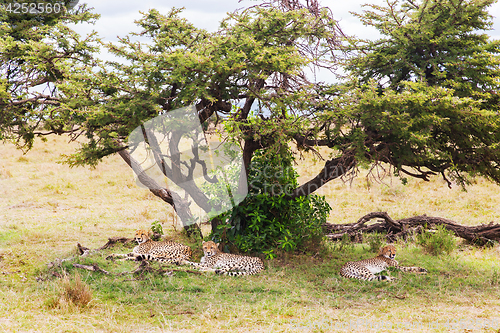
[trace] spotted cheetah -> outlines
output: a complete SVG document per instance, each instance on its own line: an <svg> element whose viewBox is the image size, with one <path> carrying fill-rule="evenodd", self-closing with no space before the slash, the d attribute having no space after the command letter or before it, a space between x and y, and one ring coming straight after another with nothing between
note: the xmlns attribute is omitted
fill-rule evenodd
<svg viewBox="0 0 500 333"><path fill-rule="evenodd" d="M200 263L196 263L188 261L184 261L184 263L197 267L201 270L209 271L213 271L217 274L234 276L241 275L250 275L257 274L264 269L264 265L261 259L257 257L244 256L221 252L218 247L220 243L215 243L212 241L203 242L203 247L204 257L201 258Z"/></svg>
<svg viewBox="0 0 500 333"><path fill-rule="evenodd" d="M382 248L381 248L377 257L354 262L348 262L341 267L340 274L344 277L349 278L353 278L370 281L375 280L385 280L390 281L396 279L392 277L383 275L373 275L385 270L389 267L394 267L404 272L428 273L426 269L418 267L409 267L399 266L398 262L394 260L396 253L396 249L394 245L388 245Z"/></svg>
<svg viewBox="0 0 500 333"><path fill-rule="evenodd" d="M137 230L134 237L139 245L135 247L131 253L125 254L112 254L105 259L122 258L119 260L137 260L135 261L150 260L179 264L184 260L190 259L192 255L192 251L190 247L173 241L165 241L157 242L152 240L148 231L142 230Z"/></svg>

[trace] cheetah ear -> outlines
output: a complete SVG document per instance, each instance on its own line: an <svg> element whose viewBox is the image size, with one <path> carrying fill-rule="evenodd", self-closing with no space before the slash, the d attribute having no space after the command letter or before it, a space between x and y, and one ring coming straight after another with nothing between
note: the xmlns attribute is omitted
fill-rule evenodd
<svg viewBox="0 0 500 333"><path fill-rule="evenodd" d="M147 232L149 237L151 237L153 234L152 230L150 229L149 228Z"/></svg>
<svg viewBox="0 0 500 333"><path fill-rule="evenodd" d="M202 241L202 245L206 243L206 241Z"/></svg>
<svg viewBox="0 0 500 333"><path fill-rule="evenodd" d="M219 244L221 243L216 243L216 246L219 247Z"/></svg>

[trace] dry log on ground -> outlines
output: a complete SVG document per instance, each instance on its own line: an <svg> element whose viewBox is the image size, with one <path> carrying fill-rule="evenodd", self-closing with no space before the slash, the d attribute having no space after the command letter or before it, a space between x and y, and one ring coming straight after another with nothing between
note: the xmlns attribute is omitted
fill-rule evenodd
<svg viewBox="0 0 500 333"><path fill-rule="evenodd" d="M344 234L348 234L352 240L358 240L362 239L362 234L377 232L387 233L387 241L392 242L399 238L405 238L410 234L421 233L425 228L434 229L440 225L451 231L458 237L462 238L479 245L484 245L500 241L500 224L492 222L488 224L482 224L474 226L465 226L444 218L423 215L397 220L392 219L386 212L373 212L361 217L356 223L338 224L326 224L323 226L327 237L332 240L340 240ZM378 221L371 224L367 223L376 218Z"/></svg>

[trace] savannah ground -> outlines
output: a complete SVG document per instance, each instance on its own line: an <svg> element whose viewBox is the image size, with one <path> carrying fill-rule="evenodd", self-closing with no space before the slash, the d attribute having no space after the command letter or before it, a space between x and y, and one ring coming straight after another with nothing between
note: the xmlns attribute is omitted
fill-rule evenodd
<svg viewBox="0 0 500 333"><path fill-rule="evenodd" d="M483 249L460 243L452 255L432 256L410 241L397 243L398 259L403 265L418 265L428 269L428 275L401 274L391 271L399 279L394 282L360 282L341 278L337 271L344 262L373 256L367 244L352 247L328 244L319 252L282 256L266 263L266 271L255 277L226 277L177 272L168 277L153 274L110 276L73 268L71 261L49 271L47 263L74 255L77 242L89 248L99 248L112 236L132 237L135 229L150 227L152 222L160 221L168 237L192 245L199 260L201 245L183 236L171 208L145 190L137 187L128 166L117 156L106 158L96 169L72 168L58 163L61 154L72 154L76 145L67 143L67 137L49 137L47 142L37 141L34 149L25 155L10 145L0 145L0 332L159 332L252 331L256 332L383 331L451 331L497 332L500 328L500 246ZM321 189L332 209L329 219L331 223L353 222L365 214L374 211L387 211L394 219L423 214L447 218L466 225L500 221L500 192L497 186L479 178L465 193L457 185L450 189L438 177L429 182L413 179L405 187L398 179L387 177L382 182L368 181L364 176L349 182L333 181ZM62 297L65 273L72 282L78 273L93 293L92 301L84 308L73 304ZM104 259L109 252L126 253L128 248L117 247L78 262L85 264L98 263L101 268L114 273L135 269L136 263L113 263ZM312 177L324 164L309 156L304 160L297 160L301 180Z"/></svg>

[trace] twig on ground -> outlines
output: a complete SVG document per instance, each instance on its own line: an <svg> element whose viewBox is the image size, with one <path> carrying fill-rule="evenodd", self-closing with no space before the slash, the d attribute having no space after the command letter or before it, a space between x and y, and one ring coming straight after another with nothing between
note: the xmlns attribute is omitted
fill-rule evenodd
<svg viewBox="0 0 500 333"><path fill-rule="evenodd" d="M84 265L75 263L72 265L76 268L78 268L85 269L91 271L105 273L103 274L110 275L111 273L99 267L98 264L94 263L91 265Z"/></svg>

